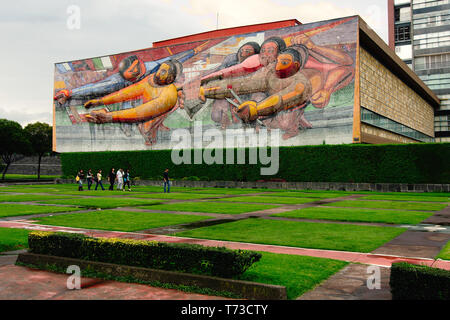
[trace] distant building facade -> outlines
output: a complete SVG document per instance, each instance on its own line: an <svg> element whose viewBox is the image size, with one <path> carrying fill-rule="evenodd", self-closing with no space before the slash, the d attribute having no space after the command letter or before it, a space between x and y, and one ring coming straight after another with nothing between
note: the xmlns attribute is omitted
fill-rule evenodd
<svg viewBox="0 0 450 320"><path fill-rule="evenodd" d="M425 83L437 96L441 101L440 107L435 113L434 125L436 142L450 142L450 15L450 0L388 0L389 22L389 45L397 54Z"/></svg>

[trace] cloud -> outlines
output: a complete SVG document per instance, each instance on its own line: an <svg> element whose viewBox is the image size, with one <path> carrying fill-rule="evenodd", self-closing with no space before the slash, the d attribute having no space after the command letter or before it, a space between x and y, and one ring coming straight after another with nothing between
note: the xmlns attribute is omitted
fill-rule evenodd
<svg viewBox="0 0 450 320"><path fill-rule="evenodd" d="M10 107L7 109L0 107L0 118L5 119L16 121L22 125L22 127L26 126L27 124L37 122L37 121L47 123L53 126L53 117L51 111L37 112L30 112L19 110L14 109L10 109Z"/></svg>
<svg viewBox="0 0 450 320"><path fill-rule="evenodd" d="M218 28L226 28L281 20L296 19L303 23L307 23L349 16L360 15L384 40L388 34L384 31L386 25L384 17L386 14L383 7L379 5L376 1L371 1L371 5L367 6L362 3L359 5L364 10L359 10L358 5L350 6L343 5L337 1L332 2L328 1L304 1L300 3L292 1L287 3L276 2L272 0L229 0L225 1L217 0L211 0L207 2L203 0L189 0L189 4L182 9L189 15L198 16L207 29L216 29L218 12Z"/></svg>

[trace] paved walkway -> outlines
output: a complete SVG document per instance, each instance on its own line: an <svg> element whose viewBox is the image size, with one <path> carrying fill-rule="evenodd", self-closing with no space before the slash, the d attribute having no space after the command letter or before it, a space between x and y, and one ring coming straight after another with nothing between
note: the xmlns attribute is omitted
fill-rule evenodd
<svg viewBox="0 0 450 320"><path fill-rule="evenodd" d="M91 278L81 278L81 290L71 290L67 289L67 282L69 275L62 274L17 266L9 264L0 266L0 300L223 300L226 298L184 292L179 290L159 288L141 284L120 282Z"/></svg>

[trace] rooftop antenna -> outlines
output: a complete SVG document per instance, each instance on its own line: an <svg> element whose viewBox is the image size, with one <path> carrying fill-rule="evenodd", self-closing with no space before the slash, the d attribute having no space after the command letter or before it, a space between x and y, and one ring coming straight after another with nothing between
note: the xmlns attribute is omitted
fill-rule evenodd
<svg viewBox="0 0 450 320"><path fill-rule="evenodd" d="M219 12L217 12L216 23L216 30L218 30L218 26Z"/></svg>

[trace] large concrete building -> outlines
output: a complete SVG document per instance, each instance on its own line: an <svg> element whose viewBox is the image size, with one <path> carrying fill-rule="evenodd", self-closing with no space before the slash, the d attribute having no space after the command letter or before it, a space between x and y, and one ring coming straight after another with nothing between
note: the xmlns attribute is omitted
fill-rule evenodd
<svg viewBox="0 0 450 320"><path fill-rule="evenodd" d="M245 132L252 129L258 136L263 128L278 129L282 132L281 146L353 143L405 143L434 141L434 115L441 102L432 91L358 15L333 20L302 24L295 19L242 27L218 30L157 42L151 48L129 52L55 64L54 150L60 152L170 149L174 147L173 135L175 131L195 132L200 124L201 132L230 133L238 140L245 141ZM208 147L209 141L200 141L202 147Z"/></svg>
<svg viewBox="0 0 450 320"><path fill-rule="evenodd" d="M389 20L389 44L403 61L431 88L441 101L441 106L435 113L435 134L437 142L450 141L450 16L450 0L388 0Z"/></svg>

